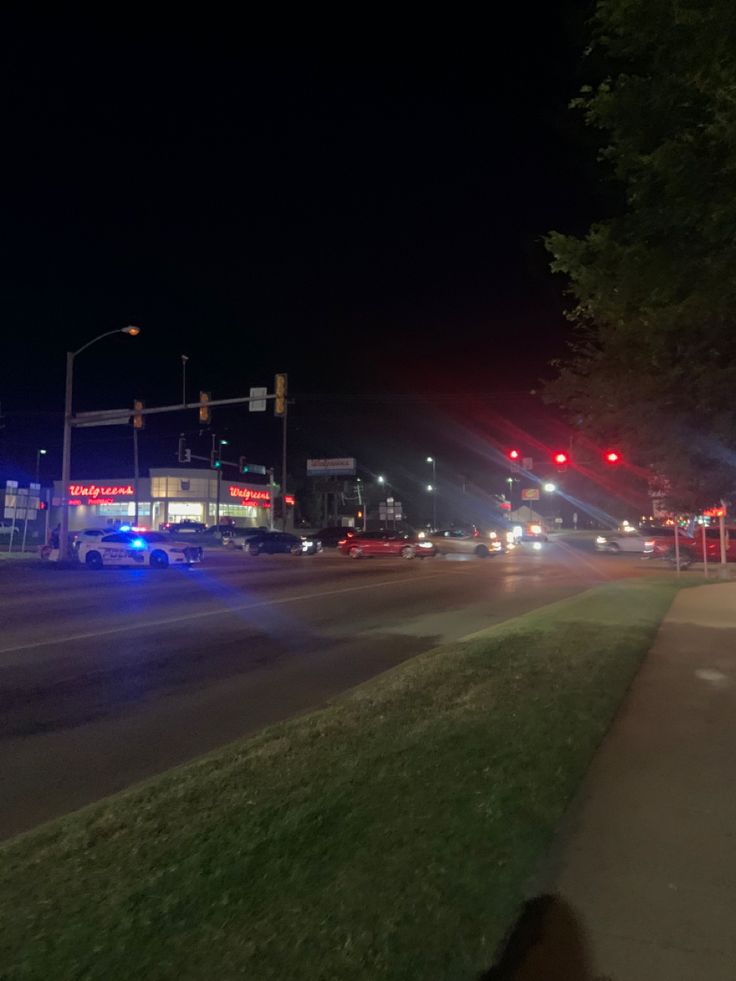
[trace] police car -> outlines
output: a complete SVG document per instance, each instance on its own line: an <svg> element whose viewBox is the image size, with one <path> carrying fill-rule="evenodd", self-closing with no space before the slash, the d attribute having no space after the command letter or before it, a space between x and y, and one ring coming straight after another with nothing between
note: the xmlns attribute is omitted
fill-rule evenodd
<svg viewBox="0 0 736 981"><path fill-rule="evenodd" d="M97 540L82 540L78 550L79 561L91 568L100 568L104 566L128 566L165 568L171 565L188 566L201 562L202 552L201 547L171 540L170 536L156 532L125 532L119 531L107 535Z"/></svg>

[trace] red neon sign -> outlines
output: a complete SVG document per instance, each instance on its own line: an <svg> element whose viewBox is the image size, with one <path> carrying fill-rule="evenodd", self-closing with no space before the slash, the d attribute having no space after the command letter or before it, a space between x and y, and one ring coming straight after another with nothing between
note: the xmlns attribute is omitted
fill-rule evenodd
<svg viewBox="0 0 736 981"><path fill-rule="evenodd" d="M111 497L99 497L95 498L87 498L83 500L79 498L70 498L68 501L69 506L94 505L110 505L116 503L115 498Z"/></svg>
<svg viewBox="0 0 736 981"><path fill-rule="evenodd" d="M69 484L68 489L68 494L73 497L84 497L96 500L101 497L108 498L122 496L134 496L134 488L132 484L124 485L99 486L94 484L87 485L79 484Z"/></svg>
<svg viewBox="0 0 736 981"><path fill-rule="evenodd" d="M229 485L229 492L230 496L241 499L243 503L258 502L270 502L270 495L269 491L264 489L243 488L233 485Z"/></svg>

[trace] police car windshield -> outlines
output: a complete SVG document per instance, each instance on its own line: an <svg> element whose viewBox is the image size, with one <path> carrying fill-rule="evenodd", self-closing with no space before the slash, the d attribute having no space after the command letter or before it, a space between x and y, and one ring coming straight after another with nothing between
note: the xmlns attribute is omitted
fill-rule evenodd
<svg viewBox="0 0 736 981"><path fill-rule="evenodd" d="M137 535L133 533L132 537L138 537L149 543L154 543L169 542L171 541L170 537L158 532L145 532Z"/></svg>

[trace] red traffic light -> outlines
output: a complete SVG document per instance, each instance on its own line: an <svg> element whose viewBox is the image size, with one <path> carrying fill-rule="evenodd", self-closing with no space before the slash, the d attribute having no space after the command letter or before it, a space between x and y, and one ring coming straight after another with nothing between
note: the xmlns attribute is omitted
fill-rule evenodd
<svg viewBox="0 0 736 981"><path fill-rule="evenodd" d="M621 455L618 451L613 450L606 452L605 457L606 462L610 464L618 464L621 460Z"/></svg>
<svg viewBox="0 0 736 981"><path fill-rule="evenodd" d="M569 458L567 453L560 451L562 452L557 452L554 456L554 462L558 465L563 465L569 463Z"/></svg>
<svg viewBox="0 0 736 981"><path fill-rule="evenodd" d="M512 460L518 460L521 456L520 452L516 449L512 449L508 451L507 456Z"/></svg>

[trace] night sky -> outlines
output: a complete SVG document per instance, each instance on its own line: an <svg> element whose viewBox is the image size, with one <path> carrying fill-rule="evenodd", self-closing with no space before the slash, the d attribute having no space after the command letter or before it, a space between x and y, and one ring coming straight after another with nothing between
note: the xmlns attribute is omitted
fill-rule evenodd
<svg viewBox="0 0 736 981"><path fill-rule="evenodd" d="M595 150L566 104L586 79L582 55L589 4L553 5L535 24L522 6L480 44L470 23L466 37L388 50L314 45L279 47L220 38L143 39L123 33L61 39L53 33L6 37L2 70L3 218L0 233L3 320L0 395L5 424L0 436L3 477L31 471L37 446L49 448L46 477L59 475L65 351L119 325L140 324L141 336L108 338L78 358L74 403L81 409L129 405L136 396L155 406L181 399L181 353L187 354L191 397L202 387L224 398L272 381L275 370L289 372L294 473L305 455L356 455L367 471L410 471L432 452L454 469L482 470L475 443L485 427L500 434L507 421L541 432L549 412L528 394L564 349L561 285L550 276L540 238L550 228L581 232L595 216L601 195L594 169ZM130 469L130 431L121 427L76 433L73 471L79 476L118 475ZM269 465L279 459L279 425L273 418L240 412L218 412L215 427L231 438L234 452ZM177 433L197 429L193 413L150 420L140 442L144 466L173 463Z"/></svg>

